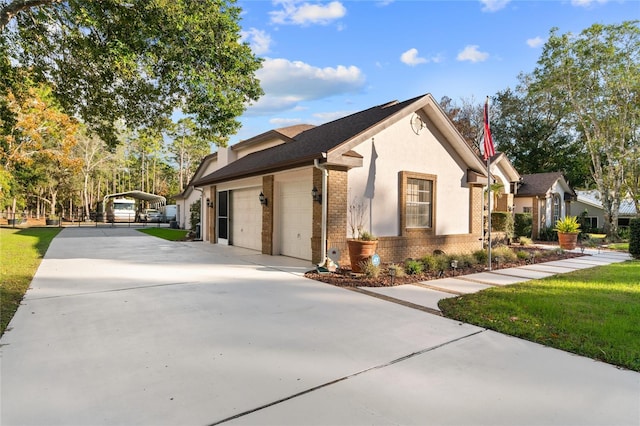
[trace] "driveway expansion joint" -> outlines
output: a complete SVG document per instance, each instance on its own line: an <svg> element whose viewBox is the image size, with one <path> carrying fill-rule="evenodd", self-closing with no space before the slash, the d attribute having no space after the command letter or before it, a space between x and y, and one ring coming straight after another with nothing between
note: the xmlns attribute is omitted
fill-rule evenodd
<svg viewBox="0 0 640 426"><path fill-rule="evenodd" d="M483 328L460 337L420 350L413 352L390 361L386 363L370 367L319 385L293 394L277 400L214 422L207 426L216 426L245 416L296 398L316 391L361 375L372 371L382 369L393 365L402 362L460 341L480 334L488 330Z"/></svg>

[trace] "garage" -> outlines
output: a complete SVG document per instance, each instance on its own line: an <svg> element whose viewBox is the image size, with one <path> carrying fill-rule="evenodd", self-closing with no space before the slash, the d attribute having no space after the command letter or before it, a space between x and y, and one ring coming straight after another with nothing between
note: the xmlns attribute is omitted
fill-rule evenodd
<svg viewBox="0 0 640 426"><path fill-rule="evenodd" d="M233 190L231 192L231 239L230 243L235 246L262 251L262 207L259 201L260 187L252 188Z"/></svg>
<svg viewBox="0 0 640 426"><path fill-rule="evenodd" d="M287 256L308 260L312 258L311 240L312 234L312 213L311 184L310 180L304 179L298 181L284 182L280 182L279 201L279 228L280 254Z"/></svg>

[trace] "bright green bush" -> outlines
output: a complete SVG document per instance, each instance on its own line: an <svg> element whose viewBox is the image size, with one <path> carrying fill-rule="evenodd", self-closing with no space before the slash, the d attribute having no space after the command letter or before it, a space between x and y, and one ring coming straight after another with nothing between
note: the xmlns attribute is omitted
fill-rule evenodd
<svg viewBox="0 0 640 426"><path fill-rule="evenodd" d="M629 226L629 253L635 258L640 260L640 219L631 219Z"/></svg>
<svg viewBox="0 0 640 426"><path fill-rule="evenodd" d="M417 275L422 273L424 268L422 262L416 260L410 259L406 261L405 262L405 272L409 275Z"/></svg>
<svg viewBox="0 0 640 426"><path fill-rule="evenodd" d="M532 237L532 224L533 222L531 213L516 213L514 217L514 233L516 237Z"/></svg>

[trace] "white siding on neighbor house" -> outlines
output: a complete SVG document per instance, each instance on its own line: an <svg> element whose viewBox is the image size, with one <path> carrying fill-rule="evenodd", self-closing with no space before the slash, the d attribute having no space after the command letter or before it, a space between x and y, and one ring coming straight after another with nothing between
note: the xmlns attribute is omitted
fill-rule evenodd
<svg viewBox="0 0 640 426"><path fill-rule="evenodd" d="M362 198L366 195L373 193L373 199L363 199L368 208L365 229L370 230L369 217L372 223L371 231L378 236L399 236L399 210L398 201L399 171L405 171L436 175L435 214L436 235L469 234L470 191L466 183L466 174L467 166L447 142L442 143L425 127L417 136L411 128L410 115L374 136L373 144L371 138L353 149L363 157L363 167L350 169L348 179L348 187L350 200L354 197ZM378 158L372 163L373 145ZM351 236L347 228L347 236Z"/></svg>
<svg viewBox="0 0 640 426"><path fill-rule="evenodd" d="M307 260L311 260L312 255L311 244L313 217L312 218L313 201L311 195L312 185L312 168L279 174L274 177L276 201L274 205L274 253Z"/></svg>

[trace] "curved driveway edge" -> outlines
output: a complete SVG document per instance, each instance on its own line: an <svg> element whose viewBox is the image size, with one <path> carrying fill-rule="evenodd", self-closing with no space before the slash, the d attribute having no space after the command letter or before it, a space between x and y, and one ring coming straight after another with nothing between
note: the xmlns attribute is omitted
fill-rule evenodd
<svg viewBox="0 0 640 426"><path fill-rule="evenodd" d="M129 229L66 228L54 239L9 329L1 339L1 425L76 425L341 424L627 424L640 424L640 374L587 359L304 278L302 274L312 265L293 259L265 256L247 250L196 243L167 242Z"/></svg>

